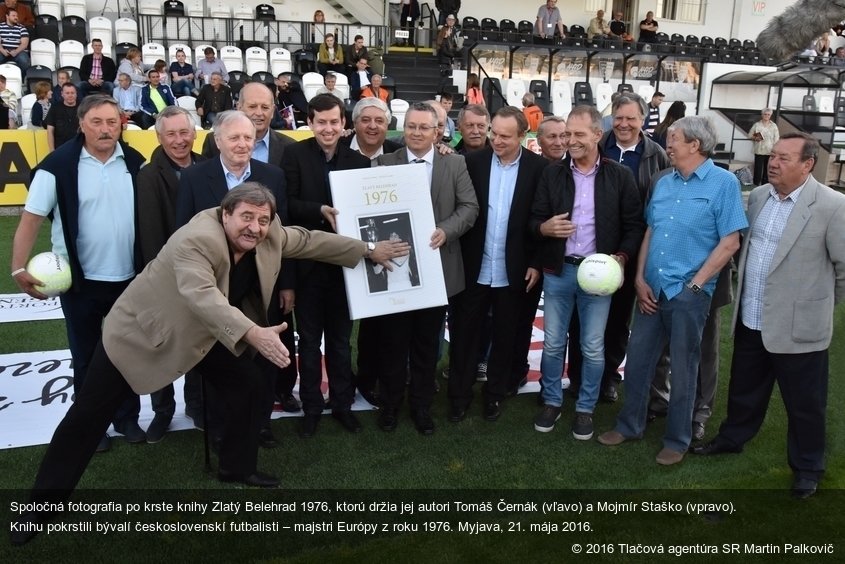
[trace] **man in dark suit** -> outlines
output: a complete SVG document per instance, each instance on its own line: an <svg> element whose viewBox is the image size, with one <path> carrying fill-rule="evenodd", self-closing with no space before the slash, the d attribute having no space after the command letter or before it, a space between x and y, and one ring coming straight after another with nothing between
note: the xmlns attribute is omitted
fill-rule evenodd
<svg viewBox="0 0 845 564"><path fill-rule="evenodd" d="M196 135L193 118L188 111L178 106L168 106L159 114L155 127L159 146L153 151L150 161L138 174L138 207L139 239L143 265L147 264L154 259L176 229L175 220L177 194L180 176L185 169L206 158L192 151ZM163 438L175 412L174 389L171 383L150 395L155 415L146 432L147 443L156 443ZM191 390L186 381L185 398L187 412L201 413L200 394L198 389ZM199 382L193 377L190 384L198 388Z"/></svg>
<svg viewBox="0 0 845 564"><path fill-rule="evenodd" d="M196 213L218 205L229 190L247 180L261 183L272 191L278 202L277 212L283 224L288 224L286 191L284 175L280 169L251 158L255 137L255 127L250 119L240 111L234 110L220 113L215 124L214 134L220 153L218 158L210 159L187 169L181 175L176 208L176 226L180 227L188 222ZM267 423L261 431L260 441L264 447L273 447L277 444ZM292 287L293 272L289 267L282 275L279 284L285 287ZM268 373L266 401L272 402L272 394L269 390L270 382L275 380L275 370L267 366ZM270 320L277 321L278 308L275 299L271 304ZM201 413L187 412L197 426L201 426ZM213 399L210 412L213 421L219 420L216 403ZM266 402L263 407L266 424L268 415ZM189 382L197 376L190 374L185 377ZM196 390L195 385L190 383L191 390ZM192 398L193 405L199 403Z"/></svg>
<svg viewBox="0 0 845 564"><path fill-rule="evenodd" d="M272 91L264 83L254 82L245 85L240 92L237 109L245 113L254 124L256 132L255 142L251 159L281 168L285 147L295 144L294 139L270 129L275 109ZM273 396L278 395L284 412L300 412L300 404L292 394L297 378L296 362L279 371ZM275 301L270 307L274 309L270 322L275 324L276 310L281 309L279 322L287 323L289 327L293 327L293 310L295 303L295 273L291 271L284 276L285 284L275 296L282 302L276 307ZM207 135L204 141L202 154L209 158L216 158L220 153L213 135ZM295 342L293 330L282 333L283 342L295 357ZM268 419L272 413L273 401L269 405ZM291 261L289 268L296 264Z"/></svg>
<svg viewBox="0 0 845 564"><path fill-rule="evenodd" d="M80 96L84 97L94 92L99 92L111 95L114 88L117 68L113 59L102 54L103 44L101 39L94 38L91 42L93 53L83 56L80 63L80 75L81 80L79 84Z"/></svg>
<svg viewBox="0 0 845 564"><path fill-rule="evenodd" d="M536 187L548 160L520 147L528 128L527 120L519 109L508 105L497 112L492 121L491 147L474 152L466 157L467 168L479 203L479 216L472 228L460 238L467 288L453 299L450 323L450 374L448 388L451 407L449 417L452 422L462 421L472 397L472 386L475 381L480 335L478 330L492 308L491 349L484 392L484 417L495 421L499 415L499 403L518 382L511 382L514 364L524 365L530 344L531 328L542 288L540 271L531 264L538 244L531 239L527 228Z"/></svg>
<svg viewBox="0 0 845 564"><path fill-rule="evenodd" d="M221 207L204 211L189 224L176 232L157 256L119 298L105 320L90 369L90 384L85 386L55 432L37 474L30 499L36 509L19 516L11 536L13 544L25 544L42 529L31 526L44 523L52 512L40 508L45 502L61 503L67 500L80 479L116 407L133 392L148 394L175 380L188 368L196 365L225 401L228 432L221 445L218 481L237 482L254 487L276 487L280 480L257 470L259 420L256 407L263 389L263 375L255 361L255 353L282 368L292 360L278 337L286 325L269 326L265 314L279 274L287 257L305 257L353 268L364 256L379 264L409 253L408 244L381 241L373 249L361 240L302 229L282 227L275 212L275 200L267 188L250 181L225 194ZM136 478L140 488L145 480Z"/></svg>
<svg viewBox="0 0 845 564"><path fill-rule="evenodd" d="M465 280L460 237L470 229L478 216L478 201L463 158L457 155L440 155L435 146L441 137L436 109L425 103L414 103L407 112L404 127L406 147L376 159L379 165L397 165L415 162L423 164L431 186L431 197L436 228L428 244L434 249L439 249L447 295L451 299L465 288ZM440 331L445 318L446 306L441 306L383 316L379 317L379 333L383 348L381 378L382 405L377 425L384 431L394 431L398 423L398 409L402 402L406 383L410 379L409 402L415 427L423 435L433 435L434 425L430 411L435 388L434 372L436 368Z"/></svg>
<svg viewBox="0 0 845 564"><path fill-rule="evenodd" d="M339 268L311 261L300 261L297 267L296 297L298 306L295 311L297 328L300 337L299 346L300 397L305 415L298 434L304 438L314 436L325 404L320 387L322 379L321 340L325 334L325 356L332 415L344 428L353 433L360 432L361 426L351 411L355 391L352 378L350 337L352 329L342 272ZM329 93L313 97L308 106L308 123L315 135L286 149L283 161L291 221L306 228L333 232L336 228L335 215L339 212L333 206L328 177L330 171L370 167L370 159L339 143L344 125L344 102Z"/></svg>

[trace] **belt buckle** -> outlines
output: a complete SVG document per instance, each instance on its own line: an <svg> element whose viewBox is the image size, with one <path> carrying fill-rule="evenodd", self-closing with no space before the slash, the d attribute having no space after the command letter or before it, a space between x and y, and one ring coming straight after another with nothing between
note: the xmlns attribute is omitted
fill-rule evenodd
<svg viewBox="0 0 845 564"><path fill-rule="evenodd" d="M578 255L570 255L565 258L569 259L569 263L578 266L584 261L586 257Z"/></svg>

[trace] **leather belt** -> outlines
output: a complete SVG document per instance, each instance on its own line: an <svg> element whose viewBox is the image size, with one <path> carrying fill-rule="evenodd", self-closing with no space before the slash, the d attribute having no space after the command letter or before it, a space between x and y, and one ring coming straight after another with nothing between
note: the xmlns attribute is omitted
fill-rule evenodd
<svg viewBox="0 0 845 564"><path fill-rule="evenodd" d="M565 256L564 261L565 263L577 266L581 264L585 259L585 257L576 255L570 256Z"/></svg>

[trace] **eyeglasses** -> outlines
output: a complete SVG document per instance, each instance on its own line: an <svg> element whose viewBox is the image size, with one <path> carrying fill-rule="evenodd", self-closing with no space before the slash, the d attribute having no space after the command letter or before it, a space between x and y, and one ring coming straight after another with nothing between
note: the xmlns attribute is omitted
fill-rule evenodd
<svg viewBox="0 0 845 564"><path fill-rule="evenodd" d="M433 127L435 126L426 125L404 124L404 130L407 131L416 132L427 133L437 128Z"/></svg>

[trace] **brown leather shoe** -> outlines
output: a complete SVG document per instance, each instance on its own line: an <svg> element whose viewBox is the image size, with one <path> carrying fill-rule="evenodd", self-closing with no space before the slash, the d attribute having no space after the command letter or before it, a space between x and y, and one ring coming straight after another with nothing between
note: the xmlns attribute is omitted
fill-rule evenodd
<svg viewBox="0 0 845 564"><path fill-rule="evenodd" d="M679 463L683 460L685 453L664 447L658 454L656 458L656 462L661 465L667 466Z"/></svg>
<svg viewBox="0 0 845 564"><path fill-rule="evenodd" d="M615 446L623 443L628 439L616 430L612 430L606 432L599 435L597 439L599 443L608 446Z"/></svg>

